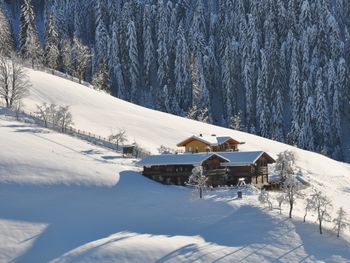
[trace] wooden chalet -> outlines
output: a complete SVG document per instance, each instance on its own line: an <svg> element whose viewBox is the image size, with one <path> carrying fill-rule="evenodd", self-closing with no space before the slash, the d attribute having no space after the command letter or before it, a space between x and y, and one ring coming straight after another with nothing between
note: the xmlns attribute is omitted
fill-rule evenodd
<svg viewBox="0 0 350 263"><path fill-rule="evenodd" d="M185 152L190 153L213 152L238 151L238 145L242 143L228 136L217 136L214 134L210 136L203 136L203 133L198 136L194 135L181 142L176 145L179 147L185 147Z"/></svg>
<svg viewBox="0 0 350 263"><path fill-rule="evenodd" d="M208 178L207 184L212 186L225 185L236 185L240 178L245 178L245 182L260 187L268 183L268 164L275 163L274 159L264 152L260 151L258 152L229 152L207 153L194 153L157 155L149 156L137 163L137 166L143 167L143 175L153 180L166 184L185 185L189 178L195 166L202 166L205 174Z"/></svg>

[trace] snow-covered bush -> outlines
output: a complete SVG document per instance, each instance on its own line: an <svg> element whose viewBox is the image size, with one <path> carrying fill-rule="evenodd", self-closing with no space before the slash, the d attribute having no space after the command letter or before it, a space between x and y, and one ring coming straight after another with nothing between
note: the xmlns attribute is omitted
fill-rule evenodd
<svg viewBox="0 0 350 263"><path fill-rule="evenodd" d="M263 204L267 204L268 207L271 211L272 209L272 203L270 195L264 188L260 193L258 198L259 202L261 202Z"/></svg>
<svg viewBox="0 0 350 263"><path fill-rule="evenodd" d="M203 173L203 167L201 166L197 166L192 169L192 173L189 179L188 183L195 186L198 190L200 199L202 198L203 194L203 189L206 185L208 178Z"/></svg>
<svg viewBox="0 0 350 263"><path fill-rule="evenodd" d="M282 152L277 155L278 156L277 160L276 158L275 171L279 177L280 181L283 182L286 178L289 175L294 174L295 167L295 153L287 150L287 151Z"/></svg>
<svg viewBox="0 0 350 263"><path fill-rule="evenodd" d="M169 147L167 147L163 145L162 145L157 149L160 155L161 154L174 154L176 151L173 149Z"/></svg>
<svg viewBox="0 0 350 263"><path fill-rule="evenodd" d="M69 110L69 106L60 106L53 104L48 105L47 103L43 103L42 105L37 105L37 110L36 114L38 118L44 122L45 127L49 127L58 128L63 132L74 124L72 119L73 119L72 115Z"/></svg>

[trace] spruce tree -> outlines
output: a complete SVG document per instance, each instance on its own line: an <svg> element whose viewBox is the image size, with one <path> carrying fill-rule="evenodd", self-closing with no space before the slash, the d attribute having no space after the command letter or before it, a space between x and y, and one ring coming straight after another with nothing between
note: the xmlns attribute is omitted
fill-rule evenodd
<svg viewBox="0 0 350 263"><path fill-rule="evenodd" d="M190 69L189 50L185 36L182 24L181 22L178 29L177 38L176 50L175 69L175 84L176 82L175 88L176 100L183 111L186 111L191 107L192 95L190 75Z"/></svg>
<svg viewBox="0 0 350 263"><path fill-rule="evenodd" d="M10 26L6 17L2 9L1 8L1 3L0 6L0 29L1 27L0 34L0 55L9 56L13 50L13 40L12 35L10 30Z"/></svg>
<svg viewBox="0 0 350 263"><path fill-rule="evenodd" d="M21 7L20 28L20 34L19 45L21 54L23 58L30 61L33 68L37 64L41 61L42 55L42 50L36 26L35 16L31 0L24 0Z"/></svg>
<svg viewBox="0 0 350 263"><path fill-rule="evenodd" d="M59 42L57 29L55 23L54 18L52 14L50 14L47 20L46 35L46 46L45 55L46 65L53 70L51 71L53 72L58 68L60 51L59 53L58 42Z"/></svg>
<svg viewBox="0 0 350 263"><path fill-rule="evenodd" d="M98 69L94 75L92 80L92 84L94 88L94 89L101 90L102 90L108 93L111 93L110 85L110 81L109 77L107 64L106 61L102 61Z"/></svg>
<svg viewBox="0 0 350 263"><path fill-rule="evenodd" d="M137 100L137 90L139 82L139 70L138 51L136 35L136 31L134 22L131 20L128 25L127 43L129 59L129 74L130 80L129 78L130 86L130 97L131 101L136 102Z"/></svg>

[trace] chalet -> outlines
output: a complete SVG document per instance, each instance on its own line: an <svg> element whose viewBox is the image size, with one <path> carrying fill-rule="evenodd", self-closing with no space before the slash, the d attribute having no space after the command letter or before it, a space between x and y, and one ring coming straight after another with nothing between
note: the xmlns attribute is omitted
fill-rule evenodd
<svg viewBox="0 0 350 263"><path fill-rule="evenodd" d="M204 153L194 153L157 155L149 156L138 162L136 166L143 167L143 175L156 181L166 184L184 185L188 180L194 166L202 166L205 174L208 178L208 185L214 186L223 185L237 185L239 178L245 178L245 182L258 186L262 186L268 183L268 164L275 163L274 159L264 152L260 151L254 152L226 152Z"/></svg>
<svg viewBox="0 0 350 263"><path fill-rule="evenodd" d="M181 142L176 145L179 147L185 147L185 152L190 153L213 152L238 151L238 145L242 143L228 136L217 136L214 134L210 136L203 136L203 133L198 136L194 135Z"/></svg>

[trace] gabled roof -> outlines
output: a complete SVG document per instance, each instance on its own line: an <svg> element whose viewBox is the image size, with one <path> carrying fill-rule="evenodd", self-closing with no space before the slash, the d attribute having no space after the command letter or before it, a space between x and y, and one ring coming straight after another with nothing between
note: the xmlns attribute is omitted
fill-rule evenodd
<svg viewBox="0 0 350 263"><path fill-rule="evenodd" d="M149 156L140 161L135 164L140 167L145 166L151 166L174 165L193 165L195 166L200 165L205 161L212 157L213 156L215 156L219 158L224 162L228 162L229 160L224 157L219 155L215 153L198 153L194 154L173 154L155 155Z"/></svg>
<svg viewBox="0 0 350 263"><path fill-rule="evenodd" d="M238 144L239 144L239 142L228 136L198 136L194 135L177 144L178 147L184 146L188 143L194 140L197 140L202 142L206 144L211 146L215 146L220 145L228 141L228 140L232 140Z"/></svg>
<svg viewBox="0 0 350 263"><path fill-rule="evenodd" d="M230 161L222 164L224 166L233 166L250 165L256 163L260 157L264 156L267 160L268 163L274 163L275 161L274 159L265 152L263 151L249 151L245 152L222 152L216 153L219 155Z"/></svg>

